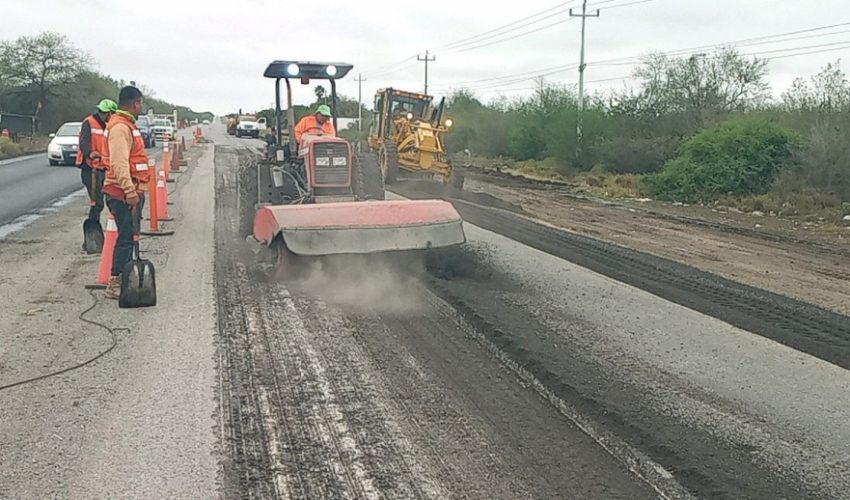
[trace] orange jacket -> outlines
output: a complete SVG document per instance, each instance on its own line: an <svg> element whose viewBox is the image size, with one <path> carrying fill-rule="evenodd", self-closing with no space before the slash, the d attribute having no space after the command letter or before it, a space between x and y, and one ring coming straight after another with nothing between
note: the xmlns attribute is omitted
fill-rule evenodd
<svg viewBox="0 0 850 500"><path fill-rule="evenodd" d="M107 126L108 138L109 164L104 185L104 192L111 195L116 194L120 196L120 190L126 195L136 191L146 191L147 185L153 172L149 170L144 141L131 115L118 111L110 120Z"/></svg>
<svg viewBox="0 0 850 500"><path fill-rule="evenodd" d="M90 128L90 144L86 145L82 144L83 136L82 130L80 136L80 142L78 146L78 153L76 159L76 166L80 166L85 161L88 165L94 169L102 170L106 168L108 161L107 133L105 128L101 126L101 122L94 115L89 115L85 120L88 124ZM84 151L90 151L88 158L84 158Z"/></svg>
<svg viewBox="0 0 850 500"><path fill-rule="evenodd" d="M315 133L315 130L310 130L314 128L320 128L325 135L335 136L336 132L331 119L326 120L323 125L319 125L315 115L307 115L302 118L295 127L295 134L296 142L300 144L302 136L306 133Z"/></svg>

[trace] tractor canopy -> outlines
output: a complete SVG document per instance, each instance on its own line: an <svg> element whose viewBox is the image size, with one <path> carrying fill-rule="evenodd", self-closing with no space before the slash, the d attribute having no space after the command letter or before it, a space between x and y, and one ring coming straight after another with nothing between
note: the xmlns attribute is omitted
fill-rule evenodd
<svg viewBox="0 0 850 500"><path fill-rule="evenodd" d="M337 80L345 77L354 66L348 63L317 62L276 60L270 63L264 72L264 76L268 78L285 79L293 78L300 79L314 79Z"/></svg>

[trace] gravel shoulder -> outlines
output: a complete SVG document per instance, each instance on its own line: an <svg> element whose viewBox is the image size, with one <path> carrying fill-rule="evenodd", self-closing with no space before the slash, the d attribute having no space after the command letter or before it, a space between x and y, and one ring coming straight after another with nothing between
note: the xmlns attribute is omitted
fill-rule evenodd
<svg viewBox="0 0 850 500"><path fill-rule="evenodd" d="M213 196L212 147L194 149L189 171L177 178L178 195L174 196L174 237L142 240L142 253L156 265L159 306L142 310L122 310L95 291L98 303L86 317L116 329L116 346L109 354L84 368L0 392L0 498L214 498L217 491L213 413L215 310L213 292ZM84 195L64 207L1 241L0 294L5 305L0 315L0 385L59 370L95 356L111 346L112 340L107 331L81 322L77 316L95 301L83 288L94 281L100 257L81 254L81 222L88 207Z"/></svg>

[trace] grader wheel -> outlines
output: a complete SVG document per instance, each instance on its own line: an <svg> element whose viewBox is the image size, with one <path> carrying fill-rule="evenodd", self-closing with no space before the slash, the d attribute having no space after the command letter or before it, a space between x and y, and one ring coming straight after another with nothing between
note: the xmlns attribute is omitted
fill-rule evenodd
<svg viewBox="0 0 850 500"><path fill-rule="evenodd" d="M385 184L391 184L396 182L397 180L399 168L399 159L397 147L395 144L385 140L379 151L379 161Z"/></svg>

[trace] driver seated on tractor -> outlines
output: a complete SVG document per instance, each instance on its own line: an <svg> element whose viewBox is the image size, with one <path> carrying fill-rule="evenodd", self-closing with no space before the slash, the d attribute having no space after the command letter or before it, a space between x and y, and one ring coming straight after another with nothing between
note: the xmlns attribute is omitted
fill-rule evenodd
<svg viewBox="0 0 850 500"><path fill-rule="evenodd" d="M304 116L298 123L295 128L295 133L296 143L300 144L303 134L315 134L318 129L324 135L336 136L336 131L331 120L331 111L328 105L320 105L315 113L310 115Z"/></svg>

